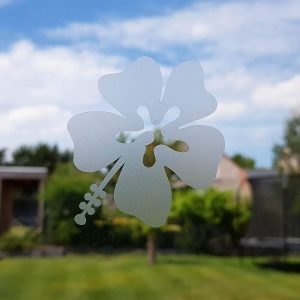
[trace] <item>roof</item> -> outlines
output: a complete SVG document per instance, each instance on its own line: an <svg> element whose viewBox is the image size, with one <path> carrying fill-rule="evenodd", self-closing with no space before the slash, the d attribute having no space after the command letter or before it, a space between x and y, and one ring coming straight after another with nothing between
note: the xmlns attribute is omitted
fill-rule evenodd
<svg viewBox="0 0 300 300"><path fill-rule="evenodd" d="M232 160L232 159L225 155L223 155L219 163L213 186L219 189L228 190L236 190L243 181L247 179L247 172ZM179 189L187 187L185 183L179 180L171 183L173 189ZM198 171L201 172L201 170Z"/></svg>
<svg viewBox="0 0 300 300"><path fill-rule="evenodd" d="M247 175L249 179L264 178L270 178L279 177L280 173L276 170L260 169L255 169L251 170L247 170Z"/></svg>
<svg viewBox="0 0 300 300"><path fill-rule="evenodd" d="M40 167L14 166L0 166L0 179L4 179L23 180L41 180L46 179L48 172L47 168L45 167Z"/></svg>

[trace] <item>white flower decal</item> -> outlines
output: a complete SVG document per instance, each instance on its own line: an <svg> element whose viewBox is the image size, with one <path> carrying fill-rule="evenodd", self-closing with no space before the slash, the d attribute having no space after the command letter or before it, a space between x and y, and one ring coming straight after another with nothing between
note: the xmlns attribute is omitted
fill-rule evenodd
<svg viewBox="0 0 300 300"><path fill-rule="evenodd" d="M143 57L134 62L129 68L120 73L103 76L99 81L99 89L102 96L120 112L123 117L108 112L100 111L82 113L72 118L67 126L74 143L74 162L77 168L85 172L94 172L102 169L114 162L115 163L99 186L91 184L91 192L85 195L86 202L81 202L80 207L83 211L75 217L76 223L83 225L86 221L86 214L94 214L94 208L102 203L97 199L105 197L104 187L118 170L122 169L114 190L114 198L116 206L124 212L135 216L153 227L158 227L166 221L171 205L171 187L165 171L165 167L173 171L180 179L193 188L205 188L211 184L215 177L218 165L224 149L224 140L222 134L214 128L202 125L183 126L210 114L216 109L216 99L204 88L204 74L200 64L192 61L185 62L177 66L170 76L162 97L162 80L159 66L151 58ZM152 132L148 130L150 122L160 129L165 141L176 140L184 141L188 146L188 150L184 152L175 151L164 144L159 144L154 148L155 162L153 166L145 166L143 162L146 146L152 143L154 139ZM129 143L120 142L117 138L118 134L131 131L135 139ZM144 124L141 115L142 107L146 107L148 111L144 110ZM178 117L174 120L176 112Z"/></svg>

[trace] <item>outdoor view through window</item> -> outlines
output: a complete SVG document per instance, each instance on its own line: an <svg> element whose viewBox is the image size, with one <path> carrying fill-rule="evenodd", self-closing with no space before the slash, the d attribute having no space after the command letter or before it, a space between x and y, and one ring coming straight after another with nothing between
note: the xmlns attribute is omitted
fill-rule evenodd
<svg viewBox="0 0 300 300"><path fill-rule="evenodd" d="M300 299L300 53L300 2L295 0L227 0L167 0L111 0L65 1L0 0L0 300L35 300L186 299L252 299Z"/></svg>

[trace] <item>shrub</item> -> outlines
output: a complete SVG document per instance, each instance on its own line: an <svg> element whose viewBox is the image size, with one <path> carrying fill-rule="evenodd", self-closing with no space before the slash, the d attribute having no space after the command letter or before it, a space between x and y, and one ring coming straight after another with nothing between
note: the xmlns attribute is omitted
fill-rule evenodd
<svg viewBox="0 0 300 300"><path fill-rule="evenodd" d="M117 247L124 247L128 248L137 247L143 247L146 242L146 234L144 230L144 226L141 221L133 217L129 217L125 215L123 216L119 216L112 219L111 243L112 246Z"/></svg>
<svg viewBox="0 0 300 300"><path fill-rule="evenodd" d="M88 216L87 223L83 226L76 225L73 218L79 211L78 205L83 199L84 194L88 191L90 184L102 179L100 174L83 173L79 172L70 164L59 166L50 178L45 192L46 204L46 214L47 220L45 228L47 242L63 245L69 245L83 247L140 247L146 244L147 237L153 230L135 218L130 217L117 210L109 210L108 207L100 206L92 216ZM231 192L222 192L212 189L201 192L193 190L174 191L174 199L168 225L155 230L157 246L164 248L178 247L190 251L203 251L211 253L223 254L228 253L236 246L240 238L244 233L250 214L246 202L242 202L242 204L238 209Z"/></svg>
<svg viewBox="0 0 300 300"><path fill-rule="evenodd" d="M203 251L216 254L228 254L234 249L238 242L245 232L246 226L250 215L250 211L247 202L243 202L238 208L234 200L233 192L222 192L211 188L202 192L192 190L175 192L171 215L171 220L181 225L182 229L176 240L177 246L186 250L195 251Z"/></svg>
<svg viewBox="0 0 300 300"><path fill-rule="evenodd" d="M0 249L4 251L11 252L11 253L20 252L32 249L36 244L38 240L39 236L39 232L38 229L34 229L29 227L18 225L19 226L14 226L10 228L7 232L2 235L0 239Z"/></svg>
<svg viewBox="0 0 300 300"><path fill-rule="evenodd" d="M89 186L102 176L98 174L82 173L78 171L70 164L65 164L63 165L59 165L56 171L51 175L45 192L46 206L46 237L49 242L61 245L86 246L99 246L103 245L108 234L108 230L107 226L100 226L98 221L101 221L102 214L101 213L102 207L97 208L95 214L87 217L87 223L83 226L77 225L74 221L74 216L80 212L78 206L80 202L84 201L84 194L89 191Z"/></svg>

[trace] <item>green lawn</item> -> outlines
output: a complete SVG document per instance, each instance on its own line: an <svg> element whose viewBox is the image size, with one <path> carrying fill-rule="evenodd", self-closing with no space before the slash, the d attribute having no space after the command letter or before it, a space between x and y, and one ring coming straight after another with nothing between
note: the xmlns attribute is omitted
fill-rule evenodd
<svg viewBox="0 0 300 300"><path fill-rule="evenodd" d="M236 258L219 258L206 256L170 255L160 255L158 265L152 266L147 265L145 254L126 254L122 255L96 255L78 256L72 255L61 258L9 258L0 261L0 300L45 300L126 299L152 300L161 299L223 299L262 300L291 299L300 299L300 274L283 272L260 268L247 259L241 262Z"/></svg>

